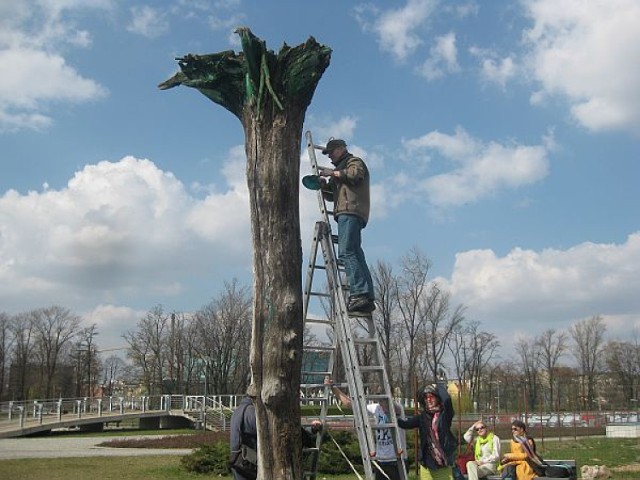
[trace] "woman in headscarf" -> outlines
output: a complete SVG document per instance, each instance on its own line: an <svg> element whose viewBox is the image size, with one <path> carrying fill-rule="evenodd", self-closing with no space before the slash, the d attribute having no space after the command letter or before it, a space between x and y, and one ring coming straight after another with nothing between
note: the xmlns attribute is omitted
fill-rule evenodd
<svg viewBox="0 0 640 480"><path fill-rule="evenodd" d="M455 455L457 444L457 440L451 432L451 426L454 413L453 405L445 384L441 382L437 386L429 385L422 390L418 399L423 411L418 415L407 417L406 419L398 418L398 426L404 429L418 428L420 440L420 480L453 480L452 466L455 462Z"/></svg>
<svg viewBox="0 0 640 480"><path fill-rule="evenodd" d="M474 460L467 462L466 466L468 478L468 480L477 480L496 473L501 454L500 438L488 429L485 422L479 420L472 425L464 434L464 438L467 443L474 446Z"/></svg>
<svg viewBox="0 0 640 480"><path fill-rule="evenodd" d="M514 420L511 425L512 434L512 438L510 442L510 452L504 455L501 462L501 467L503 471L503 479L518 480L533 480L534 477L544 475L544 461L536 454L536 445L534 439L526 434L526 424L519 420Z"/></svg>

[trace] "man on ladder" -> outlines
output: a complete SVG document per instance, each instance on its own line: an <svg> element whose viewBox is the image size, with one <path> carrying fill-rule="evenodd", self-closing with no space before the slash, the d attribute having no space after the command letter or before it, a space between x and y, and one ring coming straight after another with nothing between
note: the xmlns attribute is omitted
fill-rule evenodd
<svg viewBox="0 0 640 480"><path fill-rule="evenodd" d="M388 422L371 422L368 411L370 403L394 402L371 312L375 309L372 279L361 248L361 232L367 223L369 215L369 173L363 161L349 153L343 140L333 138L324 146L314 145L310 131L306 132L307 146L314 175L307 175L301 181L306 188L317 191L322 221L317 222L311 247L305 285L303 310L305 329L317 325L331 329L330 345L305 345L305 355L317 356L321 352L327 352L327 363L319 370L312 368L303 372L303 376L331 376L336 372L335 355L339 351L342 356L344 371L348 386L354 422L354 430L358 437L366 480L373 480L379 471L380 460L391 460L394 454L396 464L404 466L404 447L394 408L385 413ZM390 436L394 449L379 456L377 433L385 431L381 435ZM326 420L331 391L329 385L324 384L320 420ZM318 167L315 152L316 148L331 158L334 168ZM313 288L318 272L325 272L328 292ZM339 234L335 236L331 233L329 213L333 214L338 224ZM310 303L313 299L319 307L320 314L310 314ZM314 465L305 478L312 480L316 478L317 469ZM407 480L406 468L397 468L400 480ZM332 212L327 208L326 201L334 202ZM349 286L343 279L341 271L345 272ZM330 308L325 308L324 300L330 302ZM334 251L337 242L339 255ZM354 322L351 317L362 317ZM317 384L307 385L318 388ZM342 260L340 266L337 257Z"/></svg>
<svg viewBox="0 0 640 480"><path fill-rule="evenodd" d="M338 256L345 269L349 285L349 300L347 306L349 313L369 314L376 309L373 283L361 244L361 233L368 221L370 209L370 178L368 169L364 161L348 152L346 142L341 139L331 138L322 152L330 158L335 168L319 168L319 176L328 179L326 184L322 189L326 199L334 202L334 216L338 225Z"/></svg>

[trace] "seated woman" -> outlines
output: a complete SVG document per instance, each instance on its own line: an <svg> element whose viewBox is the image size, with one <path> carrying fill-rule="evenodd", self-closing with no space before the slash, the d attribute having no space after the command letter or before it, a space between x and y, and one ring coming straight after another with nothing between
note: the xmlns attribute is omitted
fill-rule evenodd
<svg viewBox="0 0 640 480"><path fill-rule="evenodd" d="M536 454L536 445L534 439L526 434L526 427L525 423L519 420L513 420L511 428L513 436L510 442L510 453L505 454L501 460L502 478L513 480L532 480L537 476L544 475L544 465L543 460Z"/></svg>
<svg viewBox="0 0 640 480"><path fill-rule="evenodd" d="M496 473L501 454L500 438L488 429L486 425L483 421L477 421L465 432L464 437L465 441L469 444L474 444L474 460L467 462L466 466L467 470L468 480L477 480Z"/></svg>

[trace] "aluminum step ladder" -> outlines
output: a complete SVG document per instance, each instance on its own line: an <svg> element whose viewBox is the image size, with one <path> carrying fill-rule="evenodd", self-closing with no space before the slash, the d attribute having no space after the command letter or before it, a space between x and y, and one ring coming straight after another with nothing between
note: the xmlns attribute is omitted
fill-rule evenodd
<svg viewBox="0 0 640 480"><path fill-rule="evenodd" d="M319 405L319 419L326 423L331 397L330 386L324 384L324 376L331 376L343 369L347 384L342 387L350 397L354 424L359 443L366 480L373 480L377 469L376 462L376 435L391 435L402 480L408 479L406 471L394 403L379 340L371 314L350 315L347 310L348 288L343 268L336 256L337 236L332 234L329 214L334 213L328 208L322 192L318 189L318 202L322 219L316 223L309 258L305 282L303 306L305 336L301 388L303 402ZM389 423L376 424L367 412L367 404L387 399L389 407ZM305 463L304 479L315 480L317 472L317 462L321 446L318 438L316 449L306 456L311 460ZM306 132L307 148L314 175L319 171L315 151L324 148L313 143L311 132ZM317 335L313 332L324 327L328 342L317 341ZM322 278L317 278L323 272Z"/></svg>

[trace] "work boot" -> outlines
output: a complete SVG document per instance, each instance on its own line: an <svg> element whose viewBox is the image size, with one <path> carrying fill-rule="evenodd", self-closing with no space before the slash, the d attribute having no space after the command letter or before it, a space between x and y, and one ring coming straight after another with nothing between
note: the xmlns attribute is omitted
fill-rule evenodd
<svg viewBox="0 0 640 480"><path fill-rule="evenodd" d="M370 313L374 311L376 307L374 301L370 299L365 295L358 295L360 296L351 297L348 304L347 309L349 312L353 312Z"/></svg>

